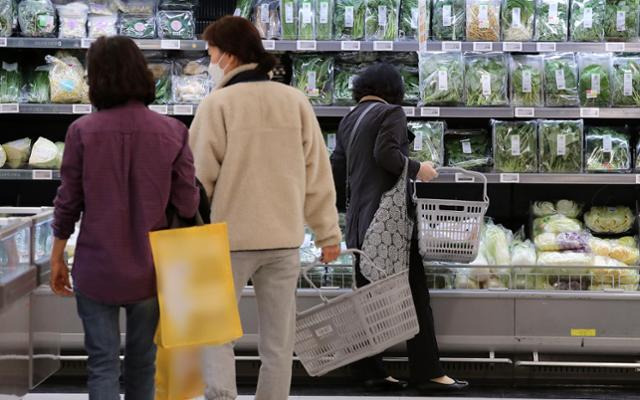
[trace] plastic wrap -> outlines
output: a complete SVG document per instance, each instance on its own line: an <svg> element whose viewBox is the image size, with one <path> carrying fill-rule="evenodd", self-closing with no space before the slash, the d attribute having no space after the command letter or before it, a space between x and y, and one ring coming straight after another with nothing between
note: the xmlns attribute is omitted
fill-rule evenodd
<svg viewBox="0 0 640 400"><path fill-rule="evenodd" d="M492 120L493 141L494 167L497 172L517 173L538 172L538 152L537 125L536 121L502 121Z"/></svg>
<svg viewBox="0 0 640 400"><path fill-rule="evenodd" d="M439 167L443 165L444 159L444 148L443 143L445 128L445 123L442 121L410 121L407 128L416 136L411 146L410 157L422 162L429 161L433 163L435 167Z"/></svg>
<svg viewBox="0 0 640 400"><path fill-rule="evenodd" d="M0 0L0 37L7 37L12 35L14 19L17 18L17 10L15 6L14 0Z"/></svg>
<svg viewBox="0 0 640 400"><path fill-rule="evenodd" d="M335 0L334 31L336 41L337 40L360 40L364 38L365 34L365 13L366 11L365 0Z"/></svg>
<svg viewBox="0 0 640 400"><path fill-rule="evenodd" d="M579 79L579 93L581 106L586 107L607 107L611 105L611 86L610 82L611 70L611 54L592 54L578 53Z"/></svg>
<svg viewBox="0 0 640 400"><path fill-rule="evenodd" d="M252 16L254 25L260 33L261 38L266 39L276 39L281 37L280 8L280 0L255 0L253 7L253 14Z"/></svg>
<svg viewBox="0 0 640 400"><path fill-rule="evenodd" d="M614 56L612 63L612 106L635 107L640 106L640 57L626 56Z"/></svg>
<svg viewBox="0 0 640 400"><path fill-rule="evenodd" d="M2 62L0 70L0 103L19 103L21 99L22 77L20 72L18 63L14 63Z"/></svg>
<svg viewBox="0 0 640 400"><path fill-rule="evenodd" d="M640 258L640 252L638 249L638 243L634 237L629 236L618 239L604 239L593 237L589 240L589 245L593 253L599 256L603 256L611 258L628 265L636 265Z"/></svg>
<svg viewBox="0 0 640 400"><path fill-rule="evenodd" d="M119 0L119 5L123 13L128 14L151 15L155 14L157 7L157 0Z"/></svg>
<svg viewBox="0 0 640 400"><path fill-rule="evenodd" d="M174 73L171 79L172 93L173 102L179 104L196 104L201 102L209 93L211 89L211 80L207 72L209 61L207 57L195 60L179 60L173 65Z"/></svg>
<svg viewBox="0 0 640 400"><path fill-rule="evenodd" d="M558 214L566 217L575 219L581 215L583 210L583 204L570 200L563 199L556 202L542 201L537 201L533 203L532 211L535 217L544 217Z"/></svg>
<svg viewBox="0 0 640 400"><path fill-rule="evenodd" d="M500 14L501 0L466 0L466 39L470 41L500 41Z"/></svg>
<svg viewBox="0 0 640 400"><path fill-rule="evenodd" d="M282 33L281 38L287 40L296 40L298 37L298 22L301 14L298 11L298 2L295 0L281 0L280 7L281 13L280 13ZM304 10L307 11L306 5ZM311 2L307 1L308 5Z"/></svg>
<svg viewBox="0 0 640 400"><path fill-rule="evenodd" d="M421 105L459 105L464 104L464 70L463 59L461 53L429 52L431 53L421 53L419 58L420 92Z"/></svg>
<svg viewBox="0 0 640 400"><path fill-rule="evenodd" d="M444 137L445 159L446 166L453 167L458 167L470 170L482 171L486 171L490 170L492 164L491 151L491 142L488 131L480 129L478 130L447 130Z"/></svg>
<svg viewBox="0 0 640 400"><path fill-rule="evenodd" d="M158 9L161 10L187 11L194 11L198 4L198 0L159 0L158 5Z"/></svg>
<svg viewBox="0 0 640 400"><path fill-rule="evenodd" d="M578 86L578 67L574 53L560 53L544 56L544 77L545 105L548 107L574 107L579 105Z"/></svg>
<svg viewBox="0 0 640 400"><path fill-rule="evenodd" d="M505 55L502 53L494 53L476 54L472 53L465 55L465 91L466 105L470 107L487 106L503 106L509 104L508 93L508 70Z"/></svg>
<svg viewBox="0 0 640 400"><path fill-rule="evenodd" d="M54 169L57 167L59 159L59 149L55 143L43 137L39 137L33 146L28 163L29 167L37 169Z"/></svg>
<svg viewBox="0 0 640 400"><path fill-rule="evenodd" d="M169 39L190 40L195 38L195 21L193 12L189 11L159 11L157 15L157 20L158 34L161 39Z"/></svg>
<svg viewBox="0 0 640 400"><path fill-rule="evenodd" d="M355 104L355 100L353 98L353 85L355 80L362 68L361 66L353 64L344 64L340 63L335 66L334 86L333 95L333 105L346 106Z"/></svg>
<svg viewBox="0 0 640 400"><path fill-rule="evenodd" d="M299 0L298 21L298 39L303 40L315 40L317 33L317 17L316 13L317 7L317 0ZM283 37L285 30L283 25Z"/></svg>
<svg viewBox="0 0 640 400"><path fill-rule="evenodd" d="M540 120L538 125L540 142L540 155L539 160L540 172L559 173L578 173L582 171L583 124L583 120Z"/></svg>
<svg viewBox="0 0 640 400"><path fill-rule="evenodd" d="M376 41L395 41L398 37L398 28L400 8L400 0L366 0L365 25L365 36L366 40Z"/></svg>
<svg viewBox="0 0 640 400"><path fill-rule="evenodd" d="M399 71L401 75L404 85L405 93L404 97L403 104L408 105L414 106L418 104L420 100L420 88L419 69L414 65L400 64Z"/></svg>
<svg viewBox="0 0 640 400"><path fill-rule="evenodd" d="M401 5L399 31L399 40L418 40L419 28L419 13L418 0L402 0ZM426 0L427 4L426 6L427 14L425 20L426 24L425 28L428 33L430 30L430 0Z"/></svg>
<svg viewBox="0 0 640 400"><path fill-rule="evenodd" d="M134 14L122 14L120 18L120 35L129 37L135 39L152 39L156 37L156 23L154 15Z"/></svg>
<svg viewBox="0 0 640 400"><path fill-rule="evenodd" d="M630 231L633 227L636 219L634 214L629 207L621 206L613 207L595 206L586 212L584 218L586 226L593 232L599 234L621 234Z"/></svg>
<svg viewBox="0 0 640 400"><path fill-rule="evenodd" d="M75 39L85 38L87 35L87 31L86 27L88 18L89 7L86 3L77 1L63 5L56 6L59 20L58 38Z"/></svg>
<svg viewBox="0 0 640 400"><path fill-rule="evenodd" d="M513 239L513 233L501 225L496 225L490 221L485 224L483 232L483 239L484 245L482 251L489 265L505 266L510 264L511 260L511 254L510 250Z"/></svg>
<svg viewBox="0 0 640 400"><path fill-rule="evenodd" d="M502 39L505 41L530 41L533 39L536 4L536 0L503 0L502 9Z"/></svg>
<svg viewBox="0 0 640 400"><path fill-rule="evenodd" d="M250 19L252 10L252 6L253 0L237 0L236 3L235 11L234 12L234 16L237 16L242 17L246 19Z"/></svg>
<svg viewBox="0 0 640 400"><path fill-rule="evenodd" d="M542 56L536 55L512 55L510 65L511 89L511 105L518 107L542 107L544 103L543 78L543 60Z"/></svg>
<svg viewBox="0 0 640 400"><path fill-rule="evenodd" d="M88 37L94 39L98 38L102 36L114 36L118 34L117 24L118 22L118 17L115 15L111 16L93 15L88 16Z"/></svg>
<svg viewBox="0 0 640 400"><path fill-rule="evenodd" d="M305 93L313 105L330 105L332 101L333 80L334 66L334 59L331 57L310 55L308 56L297 56L293 61L293 76L292 85Z"/></svg>
<svg viewBox="0 0 640 400"><path fill-rule="evenodd" d="M571 40L575 42L600 42L604 40L605 0L571 0L571 11L570 34Z"/></svg>
<svg viewBox="0 0 640 400"><path fill-rule="evenodd" d="M511 265L518 266L532 266L537 264L537 257L536 250L534 244L530 240L520 241L514 241L511 250Z"/></svg>
<svg viewBox="0 0 640 400"><path fill-rule="evenodd" d="M54 37L56 28L56 12L54 7L50 0L22 0L18 6L18 19L22 36L33 37Z"/></svg>
<svg viewBox="0 0 640 400"><path fill-rule="evenodd" d="M542 42L563 42L568 40L569 6L569 0L536 0L536 7L537 11L536 18L535 40Z"/></svg>
<svg viewBox="0 0 640 400"><path fill-rule="evenodd" d="M581 232L583 229L583 225L579 220L559 214L536 218L533 223L533 237L536 237L541 234L546 233L551 233L556 234L570 232Z"/></svg>
<svg viewBox="0 0 640 400"><path fill-rule="evenodd" d="M465 17L465 0L433 0L432 23L432 32L434 40L453 41L460 41L465 39L466 28Z"/></svg>
<svg viewBox="0 0 640 400"><path fill-rule="evenodd" d="M542 252L538 253L538 265L553 266L592 266L594 262L594 256L590 253L565 251L563 252ZM584 274L586 270L582 269L561 269L554 272L564 275L569 275L574 276Z"/></svg>
<svg viewBox="0 0 640 400"><path fill-rule="evenodd" d="M640 1L636 0L606 0L605 8L604 29L605 39L608 41L621 41L626 42L637 41L639 34L639 21Z"/></svg>
<svg viewBox="0 0 640 400"><path fill-rule="evenodd" d="M630 172L632 168L632 151L627 127L588 127L585 139L585 170L588 172Z"/></svg>
<svg viewBox="0 0 640 400"><path fill-rule="evenodd" d="M49 66L39 66L28 74L24 89L25 99L28 103L49 103L50 99L49 78Z"/></svg>
<svg viewBox="0 0 640 400"><path fill-rule="evenodd" d="M161 61L152 61L148 63L148 67L151 71L154 79L156 96L154 104L169 104L172 100L172 65L170 61L165 60Z"/></svg>
<svg viewBox="0 0 640 400"><path fill-rule="evenodd" d="M29 158L31 150L31 139L27 138L21 139L9 142L2 145L4 151L6 156L6 160L5 167L13 169L17 169L25 166Z"/></svg>
<svg viewBox="0 0 640 400"><path fill-rule="evenodd" d="M589 234L584 232L569 232L553 233L547 232L537 235L533 240L538 251L562 251L566 250L583 251L589 251Z"/></svg>
<svg viewBox="0 0 640 400"><path fill-rule="evenodd" d="M316 5L316 36L317 40L331 40L333 37L334 11L334 0L317 0Z"/></svg>

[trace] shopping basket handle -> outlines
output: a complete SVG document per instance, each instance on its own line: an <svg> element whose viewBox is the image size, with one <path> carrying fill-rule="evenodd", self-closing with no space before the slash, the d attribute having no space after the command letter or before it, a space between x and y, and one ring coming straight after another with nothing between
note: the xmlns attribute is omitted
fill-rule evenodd
<svg viewBox="0 0 640 400"><path fill-rule="evenodd" d="M487 187L488 182L486 177L484 174L474 171L470 171L462 168L456 167L440 167L435 170L439 173L457 173L470 176L474 178L478 178L483 185L483 198L484 202L489 203ZM417 182L419 181L414 180L413 183L414 189L413 193L413 197L414 201L418 200L417 193Z"/></svg>

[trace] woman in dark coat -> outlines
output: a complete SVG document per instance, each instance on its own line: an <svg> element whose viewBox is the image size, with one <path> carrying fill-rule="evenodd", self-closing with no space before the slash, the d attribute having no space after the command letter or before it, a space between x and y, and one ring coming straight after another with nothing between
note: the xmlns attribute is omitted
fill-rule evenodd
<svg viewBox="0 0 640 400"><path fill-rule="evenodd" d="M365 234L379 206L382 195L395 185L402 173L409 153L409 145L413 140L413 134L407 131L407 120L401 105L404 94L404 87L401 76L394 67L388 64L380 63L367 68L354 82L353 94L358 106L341 121L337 135L337 145L331 159L338 196L339 208L346 209L347 229L347 244L349 248L362 248ZM421 391L430 392L438 390L453 391L465 388L468 383L448 378L441 367L424 267L418 248L415 229L411 243L409 280L418 318L420 333L407 342L411 375L410 383ZM357 362L355 368L367 388L374 389L404 389L409 383L396 380L387 374L382 361L382 354ZM420 162L408 159L408 178L427 182L438 176L430 162ZM356 136L349 151L349 193L347 202L347 153L352 133L359 119ZM370 282L363 276L357 261L356 266L356 278L358 287Z"/></svg>

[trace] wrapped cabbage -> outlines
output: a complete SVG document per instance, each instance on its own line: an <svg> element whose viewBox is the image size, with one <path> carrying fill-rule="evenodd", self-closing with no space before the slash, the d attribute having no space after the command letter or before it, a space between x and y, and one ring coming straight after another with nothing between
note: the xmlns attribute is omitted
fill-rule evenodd
<svg viewBox="0 0 640 400"><path fill-rule="evenodd" d="M613 127L589 127L585 139L585 168L587 172L630 172L632 167L632 153L629 136L626 127L615 128Z"/></svg>
<svg viewBox="0 0 640 400"><path fill-rule="evenodd" d="M594 261L594 257L592 253L580 252L565 251L563 252L538 252L538 265L549 266L592 266ZM579 275L584 274L586 270L582 269L563 269L559 270L555 270L554 272L561 275Z"/></svg>
<svg viewBox="0 0 640 400"><path fill-rule="evenodd" d="M44 58L50 66L49 77L51 99L52 103L89 103L88 96L88 86L84 78L84 68L78 59L63 53L58 53L56 57L48 55Z"/></svg>
<svg viewBox="0 0 640 400"><path fill-rule="evenodd" d="M636 265L640 257L640 252L638 249L638 245L634 237L629 236L618 239L603 239L594 237L589 240L589 245L593 253L599 256L603 256L611 258L623 263L626 265Z"/></svg>
<svg viewBox="0 0 640 400"><path fill-rule="evenodd" d="M334 59L331 57L311 55L305 55L303 56L297 56L293 61L293 74L292 85L305 93L313 105L330 105L332 101L333 78L334 70Z"/></svg>
<svg viewBox="0 0 640 400"><path fill-rule="evenodd" d="M56 12L54 7L50 0L21 0L18 6L18 19L21 30L21 35L29 37L54 37L56 28Z"/></svg>
<svg viewBox="0 0 640 400"><path fill-rule="evenodd" d="M415 136L410 156L420 161L431 161L437 167L442 166L444 161L444 149L443 144L445 125L444 121L409 121L408 128Z"/></svg>
<svg viewBox="0 0 640 400"><path fill-rule="evenodd" d="M1 145L0 148L0 168L4 167L5 164L7 160L7 156L5 151L3 147Z"/></svg>
<svg viewBox="0 0 640 400"><path fill-rule="evenodd" d="M537 123L534 121L504 121L492 120L494 154L495 170L499 172L515 172L522 173L538 171L538 154Z"/></svg>
<svg viewBox="0 0 640 400"><path fill-rule="evenodd" d="M626 291L636 291L640 281L640 277L638 270L629 268L620 268L626 266L625 264L606 256L595 256L594 265L600 267L614 267L612 268L597 268L592 270L592 281L591 290L622 289Z"/></svg>
<svg viewBox="0 0 640 400"><path fill-rule="evenodd" d="M446 130L444 139L445 161L446 166L455 167L479 171L487 171L491 169L492 162L491 151L491 141L487 131L482 129L477 130Z"/></svg>
<svg viewBox="0 0 640 400"><path fill-rule="evenodd" d="M537 261L537 256L535 247L533 243L529 240L523 241L514 241L511 250L511 265L518 266L527 266L536 265Z"/></svg>
<svg viewBox="0 0 640 400"><path fill-rule="evenodd" d="M54 168L56 169L60 169L62 164L65 146L64 142L55 142L58 151L57 156L57 160L56 164Z"/></svg>
<svg viewBox="0 0 640 400"><path fill-rule="evenodd" d="M195 60L183 60L176 62L174 66L175 72L171 83L172 87L173 103L179 103L196 104L201 102L209 93L211 89L211 80L207 72L208 62L207 57Z"/></svg>
<svg viewBox="0 0 640 400"><path fill-rule="evenodd" d="M471 277L468 270L458 269L456 275L454 282L454 287L457 289L479 289L479 283Z"/></svg>
<svg viewBox="0 0 640 400"><path fill-rule="evenodd" d="M570 200L563 200L556 201L556 207L557 213L565 216L571 218L576 218L582 214L583 208L583 204Z"/></svg>
<svg viewBox="0 0 640 400"><path fill-rule="evenodd" d="M512 232L501 225L496 225L492 223L486 223L483 235L484 245L484 249L483 253L488 261L489 265L509 265L511 262L511 257L510 250L513 237Z"/></svg>
<svg viewBox="0 0 640 400"><path fill-rule="evenodd" d="M578 173L582 171L583 128L583 124L582 120L575 121L565 120L540 120L538 126L540 146L539 150L540 154L539 160L540 166L540 172L551 173Z"/></svg>
<svg viewBox="0 0 640 400"><path fill-rule="evenodd" d="M579 232L583 230L582 224L579 220L567 217L563 215L557 214L544 217L536 218L533 224L533 233L535 237L543 233L552 233L556 234L566 232Z"/></svg>
<svg viewBox="0 0 640 400"><path fill-rule="evenodd" d="M39 137L33 146L29 160L29 166L33 168L48 169L53 169L58 166L59 156L59 148L55 143L45 138Z"/></svg>
<svg viewBox="0 0 640 400"><path fill-rule="evenodd" d="M562 250L587 251L589 248L589 234L582 232L568 232L554 233L547 232L537 235L534 239L535 244L538 251L564 251Z"/></svg>
<svg viewBox="0 0 640 400"><path fill-rule="evenodd" d="M618 234L624 233L630 231L635 222L635 216L629 207L621 206L614 207L594 206L584 215L585 224L593 233Z"/></svg>
<svg viewBox="0 0 640 400"><path fill-rule="evenodd" d="M17 169L23 167L28 161L31 149L31 139L27 138L17 140L3 144L2 146L4 151L6 155L6 166L12 169Z"/></svg>

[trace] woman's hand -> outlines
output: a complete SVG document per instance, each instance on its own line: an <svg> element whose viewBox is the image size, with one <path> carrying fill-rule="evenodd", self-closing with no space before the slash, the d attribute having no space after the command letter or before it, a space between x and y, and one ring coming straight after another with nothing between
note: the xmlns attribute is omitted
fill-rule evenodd
<svg viewBox="0 0 640 400"><path fill-rule="evenodd" d="M322 254L321 261L326 264L327 264L336 260L340 254L341 250L339 245L334 245L332 246L326 246L322 248Z"/></svg>
<svg viewBox="0 0 640 400"><path fill-rule="evenodd" d="M73 295L73 290L72 292L69 276L69 271L68 267L64 261L60 259L55 260L51 259L51 272L50 285L53 292L58 295L67 297Z"/></svg>
<svg viewBox="0 0 640 400"><path fill-rule="evenodd" d="M417 180L424 182L428 182L438 177L438 173L435 169L433 163L426 161L428 162L422 162L419 171L417 175Z"/></svg>

